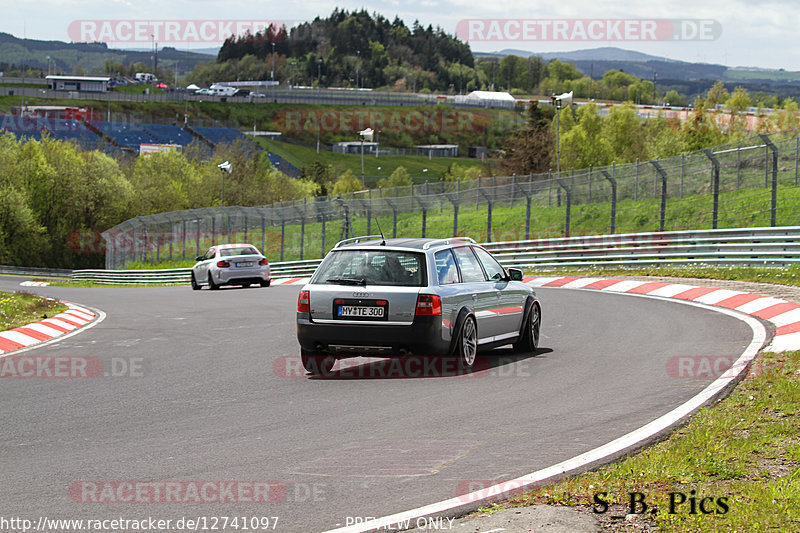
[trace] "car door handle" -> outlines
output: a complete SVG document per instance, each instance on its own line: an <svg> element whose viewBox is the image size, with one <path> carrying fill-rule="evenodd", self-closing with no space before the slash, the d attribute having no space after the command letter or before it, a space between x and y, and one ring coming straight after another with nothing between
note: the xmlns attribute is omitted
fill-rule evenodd
<svg viewBox="0 0 800 533"><path fill-rule="evenodd" d="M501 299L502 293L501 291L497 291L496 294L496 295L499 299L500 297Z"/></svg>
<svg viewBox="0 0 800 533"><path fill-rule="evenodd" d="M471 296L473 300L477 301L478 299L478 295L476 294L472 294Z"/></svg>

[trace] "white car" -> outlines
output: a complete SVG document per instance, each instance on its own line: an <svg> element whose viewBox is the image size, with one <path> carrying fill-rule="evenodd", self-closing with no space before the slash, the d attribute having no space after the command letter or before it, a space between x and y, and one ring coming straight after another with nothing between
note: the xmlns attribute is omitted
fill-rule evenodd
<svg viewBox="0 0 800 533"><path fill-rule="evenodd" d="M251 285L258 284L262 287L268 287L271 281L269 262L258 250L255 246L248 244L227 244L213 246L203 255L196 258L198 262L192 267L191 278L191 285L193 290L198 290L205 286L212 290L216 290L223 285L240 285L246 287Z"/></svg>

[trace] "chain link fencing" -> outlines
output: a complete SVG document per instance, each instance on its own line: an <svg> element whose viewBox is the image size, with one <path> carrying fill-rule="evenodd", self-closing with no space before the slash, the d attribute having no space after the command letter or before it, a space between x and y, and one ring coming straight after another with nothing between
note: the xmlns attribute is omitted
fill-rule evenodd
<svg viewBox="0 0 800 533"><path fill-rule="evenodd" d="M259 247L272 262L321 258L337 241L355 235L383 233L387 237L446 237L464 234L484 242L635 232L787 225L800 225L800 190L798 186L800 139L796 134L759 135L734 143L664 159L550 173L515 176L498 176L466 181L440 181L251 207L232 206L185 210L135 217L101 233L108 269L120 269L132 262L156 264L193 259L215 244L246 241Z"/></svg>

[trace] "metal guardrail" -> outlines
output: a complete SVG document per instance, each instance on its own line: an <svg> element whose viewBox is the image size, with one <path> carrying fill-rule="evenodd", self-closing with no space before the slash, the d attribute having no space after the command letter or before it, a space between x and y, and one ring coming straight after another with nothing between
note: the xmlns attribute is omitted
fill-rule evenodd
<svg viewBox="0 0 800 533"><path fill-rule="evenodd" d="M604 266L633 266L707 264L734 266L785 266L800 263L800 226L788 227L679 231L562 238L556 239L488 243L484 245L505 266L537 268Z"/></svg>
<svg viewBox="0 0 800 533"><path fill-rule="evenodd" d="M800 263L800 226L785 227L745 228L639 233L484 243L484 247L495 255L504 266L538 269L605 266L627 267L634 266L706 264L720 266L786 266ZM189 283L191 268L152 270L59 270L0 266L0 274L11 274L52 277L70 277L75 280L86 280L104 284L156 284ZM273 278L310 277L322 259L300 261L276 262L270 265Z"/></svg>
<svg viewBox="0 0 800 533"><path fill-rule="evenodd" d="M180 268L176 269L146 270L104 270L100 269L86 270L76 270L73 272L72 279L78 281L90 281L101 284L169 284L178 283L185 284L190 282L190 275L191 269L187 268Z"/></svg>
<svg viewBox="0 0 800 533"><path fill-rule="evenodd" d="M32 277L59 277L68 278L72 276L73 271L68 269L52 269L28 267L4 266L0 265L0 274L5 275L34 276Z"/></svg>

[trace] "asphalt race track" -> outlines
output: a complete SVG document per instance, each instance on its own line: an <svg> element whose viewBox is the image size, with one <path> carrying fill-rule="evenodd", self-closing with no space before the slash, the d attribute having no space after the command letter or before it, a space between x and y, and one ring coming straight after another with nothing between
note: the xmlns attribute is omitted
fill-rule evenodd
<svg viewBox="0 0 800 533"><path fill-rule="evenodd" d="M298 286L260 288L191 291L188 287L87 289L48 287L24 289L104 311L108 317L90 330L23 353L33 357L65 356L103 360L104 375L92 378L0 378L0 403L3 413L0 428L0 499L5 517L81 519L191 519L221 517L279 517L276 531L316 532L347 524L348 517L379 517L456 496L484 481L511 479L573 457L635 429L686 401L713 380L678 377L674 371L676 358L684 356L738 357L753 336L747 324L720 313L667 301L589 291L536 289L543 306L542 348L534 355L515 355L505 348L480 357L474 374L440 376L447 368L436 362L403 369L380 362L355 360L331 379L309 379L300 370L294 323ZM138 498L138 502L91 503L92 497L112 498L123 488L152 486L153 482L178 482L180 487L234 481L246 488L251 481L269 487L268 502L249 503L247 491L234 495L235 503L199 503L184 493L175 500ZM23 278L0 277L0 290L16 291Z"/></svg>

